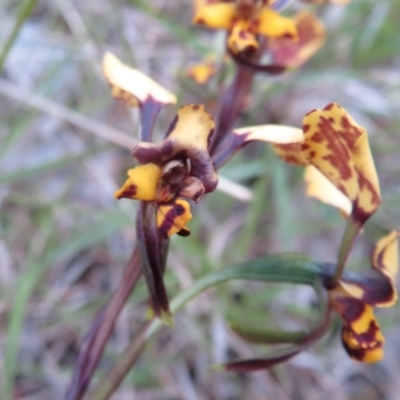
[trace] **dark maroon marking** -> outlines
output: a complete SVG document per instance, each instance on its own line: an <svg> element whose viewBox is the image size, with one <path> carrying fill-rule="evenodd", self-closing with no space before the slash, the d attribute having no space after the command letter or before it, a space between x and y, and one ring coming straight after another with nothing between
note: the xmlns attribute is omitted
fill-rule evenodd
<svg viewBox="0 0 400 400"><path fill-rule="evenodd" d="M286 144L279 144L275 145L276 147L281 148L284 150L289 151L300 151L300 146L303 144L297 143L288 143Z"/></svg>
<svg viewBox="0 0 400 400"><path fill-rule="evenodd" d="M163 221L159 227L159 229L165 238L168 238L168 233L171 228L171 227L175 225L175 218L185 213L185 209L182 205L171 203L173 204L168 204L173 206L170 210L165 213Z"/></svg>
<svg viewBox="0 0 400 400"><path fill-rule="evenodd" d="M179 119L178 115L176 115L174 119L171 123L165 135L165 138L167 138L176 127L177 124Z"/></svg>
<svg viewBox="0 0 400 400"><path fill-rule="evenodd" d="M285 159L284 157L285 162L297 165L299 164L298 158L295 157L297 156L290 155L289 156L285 156Z"/></svg>
<svg viewBox="0 0 400 400"><path fill-rule="evenodd" d="M342 329L342 343L344 348L349 355L353 358L360 361L363 361L368 352L372 350L377 348L381 348L383 344L382 342L374 340L373 341L369 343L369 347L368 348L364 348L360 347L355 349L350 346L344 339L344 334L348 328L344 326ZM352 334L354 334L353 330L352 332L351 330Z"/></svg>
<svg viewBox="0 0 400 400"><path fill-rule="evenodd" d="M305 116L307 116L319 110L316 109L314 109L305 114Z"/></svg>
<svg viewBox="0 0 400 400"><path fill-rule="evenodd" d="M195 104L192 104L190 105L193 111L198 111L200 108L200 106Z"/></svg>
<svg viewBox="0 0 400 400"><path fill-rule="evenodd" d="M309 128L310 130L310 125L308 124L304 124L303 127L303 131L304 133L308 132Z"/></svg>
<svg viewBox="0 0 400 400"><path fill-rule="evenodd" d="M129 186L129 188L124 190L122 194L119 197L118 195L118 199L125 198L130 198L136 195L137 193L137 186L132 184L132 185Z"/></svg>
<svg viewBox="0 0 400 400"><path fill-rule="evenodd" d="M354 298L348 297L341 297L339 298L335 298L333 302L336 310L347 324L350 324L357 320L361 317L365 310L366 306L363 301Z"/></svg>
<svg viewBox="0 0 400 400"><path fill-rule="evenodd" d="M310 140L320 143L321 142L327 142L327 147L332 153L321 158L330 162L339 172L342 179L346 180L350 179L353 175L352 169L348 165L351 159L350 149L344 144L343 132L337 131L333 128L329 120L321 116L318 126L320 130L314 134Z"/></svg>
<svg viewBox="0 0 400 400"><path fill-rule="evenodd" d="M327 110L328 111L335 107L335 103L331 103L327 105L323 110Z"/></svg>
<svg viewBox="0 0 400 400"><path fill-rule="evenodd" d="M328 120L332 123L336 122L335 121L333 117L329 117Z"/></svg>
<svg viewBox="0 0 400 400"><path fill-rule="evenodd" d="M377 340L377 335L380 330L375 320L371 320L369 324L368 329L364 332L360 334L358 334L351 329L351 327L347 327L348 330L352 332L352 337L359 343L366 343L368 346L375 347L380 343L382 343Z"/></svg>
<svg viewBox="0 0 400 400"><path fill-rule="evenodd" d="M363 224L376 210L381 202L380 197L373 186L370 181L363 176L364 175L359 174L358 179L359 185L362 191L366 189L372 195L371 202L375 207L372 211L365 211L360 205L358 200L356 201L353 209L352 216L354 219L356 221Z"/></svg>
<svg viewBox="0 0 400 400"><path fill-rule="evenodd" d="M182 228L178 233L177 231L177 235L184 237L186 237L190 236L190 231L188 229Z"/></svg>
<svg viewBox="0 0 400 400"><path fill-rule="evenodd" d="M357 286L363 291L363 295L361 300L365 303L373 306L379 304L386 303L393 299L395 294L395 290L390 279L385 276L382 273L380 278L367 277L365 276L354 279L342 277L342 281L345 283Z"/></svg>
<svg viewBox="0 0 400 400"><path fill-rule="evenodd" d="M211 147L210 146L211 140L214 133L214 129L211 129L207 137L207 148Z"/></svg>

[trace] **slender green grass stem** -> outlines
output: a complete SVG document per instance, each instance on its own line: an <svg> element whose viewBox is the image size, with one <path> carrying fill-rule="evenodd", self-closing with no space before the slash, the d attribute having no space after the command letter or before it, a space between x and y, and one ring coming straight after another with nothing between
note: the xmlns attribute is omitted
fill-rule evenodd
<svg viewBox="0 0 400 400"><path fill-rule="evenodd" d="M201 278L197 282L174 298L170 304L170 309L173 314L182 308L189 302L207 289L234 279L265 281L279 283L295 283L300 284L315 285L319 278L318 272L319 270L318 266L308 259L301 258L297 255L286 255L271 256L237 265L233 267L225 268ZM88 400L104 400L109 399L113 392L115 391L134 364L147 342L164 324L161 320L155 319L144 326L137 336L133 339L128 347L119 357L116 363L107 375L102 379L89 396Z"/></svg>
<svg viewBox="0 0 400 400"><path fill-rule="evenodd" d="M13 44L17 37L22 26L25 21L31 14L38 0L26 0L21 6L19 10L15 24L9 36L6 40L2 50L0 54L0 74L2 70L4 63Z"/></svg>

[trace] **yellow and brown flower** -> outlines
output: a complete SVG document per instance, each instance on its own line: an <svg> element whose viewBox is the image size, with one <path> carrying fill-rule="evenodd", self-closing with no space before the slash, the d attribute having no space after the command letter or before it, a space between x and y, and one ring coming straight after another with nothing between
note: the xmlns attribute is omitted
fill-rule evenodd
<svg viewBox="0 0 400 400"><path fill-rule="evenodd" d="M325 41L325 28L321 21L311 12L303 11L297 13L293 19L298 33L298 40L296 41L286 37L274 38L269 39L267 46L268 50L271 55L273 62L278 65L288 67L297 67L303 64L307 61L321 48Z"/></svg>
<svg viewBox="0 0 400 400"><path fill-rule="evenodd" d="M196 105L190 104L180 108L163 141L158 143L141 142L133 149L132 153L140 165L128 171L128 178L122 188L115 193L116 199L127 198L153 202L157 203L157 226L164 237L170 237L174 232L186 237L190 232L186 224L192 217L188 200L198 202L203 194L213 191L217 187L218 179L213 162L208 152L208 144L214 128L214 123L211 117L205 110L203 105Z"/></svg>
<svg viewBox="0 0 400 400"><path fill-rule="evenodd" d="M352 358L361 362L372 363L380 360L383 356L384 339L373 312L373 307L391 307L397 300L397 293L395 282L398 270L398 241L399 231L392 231L378 242L374 250L372 258L372 267L381 274L379 278L354 276L346 272L335 288L329 290L331 306L339 315L343 321L342 336L342 341L345 349Z"/></svg>
<svg viewBox="0 0 400 400"><path fill-rule="evenodd" d="M297 31L295 23L291 19L281 16L271 8L274 2L270 0L237 0L232 2L197 1L194 23L201 24L213 29L220 29L227 30L229 34L227 42L228 48L233 54L248 53L258 49L259 45L258 36L259 35L271 38L286 37L290 37L297 41Z"/></svg>

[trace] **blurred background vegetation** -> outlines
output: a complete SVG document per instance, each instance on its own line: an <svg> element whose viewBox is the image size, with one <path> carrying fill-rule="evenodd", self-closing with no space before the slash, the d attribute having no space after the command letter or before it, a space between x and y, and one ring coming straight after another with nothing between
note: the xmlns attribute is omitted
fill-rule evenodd
<svg viewBox="0 0 400 400"><path fill-rule="evenodd" d="M3 0L0 5L0 364L1 386L13 384L13 399L61 400L71 376L78 345L98 312L116 288L135 241L135 201L115 201L112 194L124 181L126 170L134 164L128 149L138 135L138 114L113 100L100 70L101 55L108 50L178 94L179 104L202 101L212 113L222 84L232 77L232 64L206 87L200 87L185 77L185 71L209 53L223 55L224 34L191 25L192 5L191 0L151 0L23 1ZM175 329L164 328L150 344L113 399L168 400L310 399L400 400L400 332L399 307L377 313L387 339L385 360L371 367L351 361L342 349L337 327L312 350L269 372L238 374L211 371L209 365L235 358L266 354L266 348L248 345L229 330L226 317L242 318L243 322L285 329L307 327L314 313L312 292L308 289L236 282L202 295L176 316ZM400 2L396 0L354 0L347 6L325 5L315 10L328 29L326 45L305 67L276 77L258 75L238 126L272 122L300 126L303 114L314 108L321 108L333 101L340 103L368 132L382 188L383 205L367 225L350 259L351 267L369 270L369 258L374 242L388 230L400 227L400 45L399 38ZM222 169L230 193L216 191L196 206L190 238L173 237L166 278L171 297L208 272L252 257L283 251L303 252L319 260L334 261L344 224L337 211L305 197L301 169L281 163L266 146L254 143ZM109 368L144 321L147 293L142 280L120 317L100 367L99 377ZM171 107L163 111L157 123L157 136L161 138L176 110ZM307 6L296 0L286 13Z"/></svg>

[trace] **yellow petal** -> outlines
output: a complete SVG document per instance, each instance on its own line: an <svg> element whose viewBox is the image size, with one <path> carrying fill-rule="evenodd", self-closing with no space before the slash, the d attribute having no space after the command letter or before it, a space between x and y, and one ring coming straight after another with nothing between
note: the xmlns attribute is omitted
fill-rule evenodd
<svg viewBox="0 0 400 400"><path fill-rule="evenodd" d="M302 143L304 136L302 130L298 128L289 126L268 124L269 125L265 125L253 126L235 129L232 133L235 135L242 137L244 141L262 141L275 144L283 144Z"/></svg>
<svg viewBox="0 0 400 400"><path fill-rule="evenodd" d="M157 165L150 163L127 170L128 178L125 183L113 196L118 199L124 198L128 198L146 201L152 201L156 200L157 195L158 183L161 176L161 169Z"/></svg>
<svg viewBox="0 0 400 400"><path fill-rule="evenodd" d="M352 330L345 326L342 331L342 341L345 348L351 358L358 361L366 363L374 363L380 361L384 356L383 348L384 342L384 338L378 326L377 327L375 333L371 335L371 339L366 341L361 339L359 335L355 334Z"/></svg>
<svg viewBox="0 0 400 400"><path fill-rule="evenodd" d="M372 258L372 262L375 269L380 271L390 278L395 279L397 275L398 271L398 238L400 234L400 231L394 230L379 240L375 246Z"/></svg>
<svg viewBox="0 0 400 400"><path fill-rule="evenodd" d="M178 111L177 116L172 125L172 130L167 134L167 138L173 140L174 144L179 145L180 148L185 149L192 147L196 147L202 150L206 150L208 147L208 141L214 130L215 124L210 114L205 111L204 105L198 105L191 104L181 107Z"/></svg>
<svg viewBox="0 0 400 400"><path fill-rule="evenodd" d="M255 35L255 33L252 29L252 22L248 20L240 19L234 24L227 41L227 45L230 50L235 54L246 52L252 52L258 49L259 45Z"/></svg>
<svg viewBox="0 0 400 400"><path fill-rule="evenodd" d="M396 279L398 272L399 263L398 258L398 238L400 234L400 231L394 230L378 241L374 249L372 257L372 262L373 268L381 272L389 278L393 288L394 294L391 299L391 300L381 306L389 307L394 304L397 300Z"/></svg>
<svg viewBox="0 0 400 400"><path fill-rule="evenodd" d="M285 36L290 37L296 40L298 36L295 22L289 18L283 17L276 12L268 8L264 7L261 12L258 18L258 25L257 32L265 36L273 38L281 37Z"/></svg>
<svg viewBox="0 0 400 400"><path fill-rule="evenodd" d="M325 39L325 28L321 21L312 13L301 11L293 19L295 23L298 34L298 41L284 37L270 39L268 43L268 49L271 54L273 59L276 64L288 67L296 67L301 65L304 63L317 52L324 43Z"/></svg>
<svg viewBox="0 0 400 400"><path fill-rule="evenodd" d="M356 141L352 150L352 154L359 177L359 182L360 190L357 201L354 207L354 212L353 212L355 219L365 220L375 212L379 206L381 201L380 187L374 163L370 149L366 131L358 125L349 117L349 123L360 128L364 131L363 132L359 139Z"/></svg>
<svg viewBox="0 0 400 400"><path fill-rule="evenodd" d="M173 203L165 204L159 206L157 210L157 226L162 234L167 238L176 233L180 233L187 237L190 232L186 226L187 222L191 221L192 216L189 203L187 201L180 199L176 199Z"/></svg>
<svg viewBox="0 0 400 400"><path fill-rule="evenodd" d="M240 148L249 142L254 141L263 141L271 144L271 146L278 156L287 162L296 164L297 165L307 165L308 163L301 150L301 145L304 139L304 136L302 130L298 128L287 126L269 124L271 125L266 125L254 126L236 129L232 133L233 139L229 141L229 146L226 151L233 154ZM240 140L239 140L235 137L240 137Z"/></svg>
<svg viewBox="0 0 400 400"><path fill-rule="evenodd" d="M315 198L322 202L338 208L345 216L350 216L352 209L352 204L350 200L321 173L318 169L311 165L305 168L304 178L307 184L306 191L307 195Z"/></svg>
<svg viewBox="0 0 400 400"><path fill-rule="evenodd" d="M215 29L223 29L228 30L231 28L233 20L236 15L236 9L234 4L222 3L218 3L205 6L198 9L193 20L194 23L198 24L202 24L210 28Z"/></svg>
<svg viewBox="0 0 400 400"><path fill-rule="evenodd" d="M103 58L103 71L104 75L111 87L111 91L113 96L128 105L136 107L143 103L151 97L154 100L163 104L176 104L176 96L168 91L153 80L138 70L130 68L124 64L116 57L113 54L106 52Z"/></svg>

